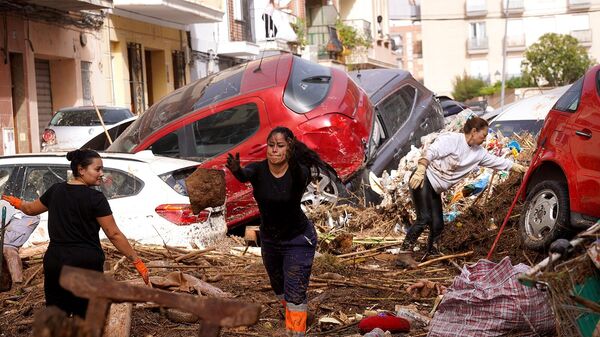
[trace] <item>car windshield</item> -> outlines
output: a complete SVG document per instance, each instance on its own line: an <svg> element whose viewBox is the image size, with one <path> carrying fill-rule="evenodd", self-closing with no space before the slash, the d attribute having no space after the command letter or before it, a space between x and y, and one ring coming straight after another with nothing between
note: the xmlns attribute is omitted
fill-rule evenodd
<svg viewBox="0 0 600 337"><path fill-rule="evenodd" d="M50 122L50 126L97 126L102 124L95 109L90 107L89 109L73 110L59 110L52 118ZM98 108L104 124L114 124L128 118L133 117L133 115L129 109L123 108L119 109L115 108L116 109Z"/></svg>
<svg viewBox="0 0 600 337"><path fill-rule="evenodd" d="M172 93L151 107L122 134L107 150L110 152L130 152L144 139L153 132L159 129L163 126L188 114L202 108L239 94L243 74L248 63L229 68L222 71L199 80Z"/></svg>
<svg viewBox="0 0 600 337"><path fill-rule="evenodd" d="M490 126L490 132L495 132L499 131L505 136L510 137L514 134L518 134L526 132L536 135L535 134L539 133L543 125L544 121L543 119L539 120L519 120L499 121L493 122Z"/></svg>

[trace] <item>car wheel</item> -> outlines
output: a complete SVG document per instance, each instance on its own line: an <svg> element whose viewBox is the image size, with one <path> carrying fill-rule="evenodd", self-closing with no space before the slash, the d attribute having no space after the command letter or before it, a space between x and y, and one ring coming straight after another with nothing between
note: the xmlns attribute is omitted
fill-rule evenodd
<svg viewBox="0 0 600 337"><path fill-rule="evenodd" d="M532 191L528 194L520 220L520 230L526 247L536 250L544 250L555 240L568 234L569 230L569 218L570 212L568 188L564 182L554 181L546 181L538 184L534 187Z"/></svg>
<svg viewBox="0 0 600 337"><path fill-rule="evenodd" d="M319 176L315 179L312 179L302 197L301 204L302 209L305 213L310 211L323 205L330 207L335 206L341 198L344 198L348 196L347 190L338 179L335 174L328 172L319 172Z"/></svg>

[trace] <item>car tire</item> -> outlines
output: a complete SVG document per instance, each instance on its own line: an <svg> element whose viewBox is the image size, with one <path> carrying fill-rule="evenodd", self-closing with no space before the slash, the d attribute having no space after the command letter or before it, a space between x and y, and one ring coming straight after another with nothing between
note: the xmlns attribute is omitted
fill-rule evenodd
<svg viewBox="0 0 600 337"><path fill-rule="evenodd" d="M322 205L326 205L332 207L344 200L349 198L349 194L346 188L339 179L336 174L328 171L320 171L318 179L312 179L306 189L305 193L303 194L301 202L303 211L307 212Z"/></svg>
<svg viewBox="0 0 600 337"><path fill-rule="evenodd" d="M567 236L570 231L570 209L568 188L566 183L558 181L543 181L535 186L527 196L520 219L520 230L525 246L530 249L537 250L546 250L552 242L559 238Z"/></svg>

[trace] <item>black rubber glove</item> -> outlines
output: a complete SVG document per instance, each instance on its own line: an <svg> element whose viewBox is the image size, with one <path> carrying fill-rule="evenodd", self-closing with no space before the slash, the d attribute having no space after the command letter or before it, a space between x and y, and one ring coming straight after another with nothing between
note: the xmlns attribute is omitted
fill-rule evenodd
<svg viewBox="0 0 600 337"><path fill-rule="evenodd" d="M226 166L232 173L236 173L240 171L241 170L239 153L235 153L235 157L230 153L228 153L228 156Z"/></svg>

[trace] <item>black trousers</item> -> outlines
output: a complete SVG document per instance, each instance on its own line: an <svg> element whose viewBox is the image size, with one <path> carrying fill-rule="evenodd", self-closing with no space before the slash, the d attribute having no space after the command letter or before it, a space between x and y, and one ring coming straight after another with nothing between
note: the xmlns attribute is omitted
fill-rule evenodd
<svg viewBox="0 0 600 337"><path fill-rule="evenodd" d="M416 221L409 229L406 235L403 245L403 249L410 249L415 243L424 230L428 225L430 231L429 235L427 248L428 252L433 248L433 244L437 242L441 236L444 227L443 214L443 208L440 194L437 194L431 185L426 175L422 188L411 189L411 193L417 217Z"/></svg>
<svg viewBox="0 0 600 337"><path fill-rule="evenodd" d="M66 265L103 272L102 271L105 258L103 251L99 248L95 247L67 246L50 244L44 256L43 264L44 270L44 289L46 301L46 306L57 306L68 314L73 314L84 318L87 310L88 300L74 295L73 293L61 287L59 283L60 274L62 267Z"/></svg>

